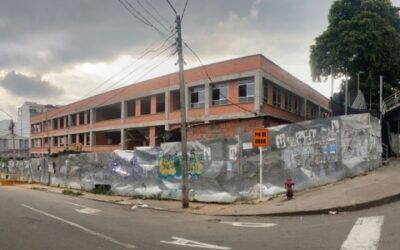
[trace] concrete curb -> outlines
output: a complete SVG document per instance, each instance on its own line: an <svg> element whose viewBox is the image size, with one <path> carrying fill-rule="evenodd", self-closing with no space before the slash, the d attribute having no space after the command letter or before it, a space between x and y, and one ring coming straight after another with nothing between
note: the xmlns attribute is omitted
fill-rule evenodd
<svg viewBox="0 0 400 250"><path fill-rule="evenodd" d="M155 207L149 206L141 209L149 209L157 211L165 212L182 213L189 213L195 215L211 216L234 217L245 217L243 216L250 217L258 216L261 217L277 217L281 216L284 217L297 216L318 215L329 214L330 211L343 212L348 212L361 210L375 207L395 202L400 200L400 193L378 199L350 205L310 210L302 210L285 212L269 213L228 213L224 214L208 213L202 213L201 210L202 209L194 211L190 209L186 210L182 209ZM118 205L123 206L131 206L136 204L122 204L115 201L110 201L88 197L83 196L75 196L78 198L86 199L100 202ZM40 188L36 189L30 188L26 188L31 190L42 191L57 194L64 195L64 194L52 191L46 188Z"/></svg>
<svg viewBox="0 0 400 250"><path fill-rule="evenodd" d="M245 216L250 217L254 216L267 217L273 217L286 216L284 217L297 216L318 215L329 214L330 211L343 212L359 211L360 210L367 209L395 202L400 200L400 193L379 199L351 205L345 206L341 206L329 208L318 209L312 210L292 211L288 212L268 213L263 213L243 214L245 213L237 214L209 214L215 216Z"/></svg>

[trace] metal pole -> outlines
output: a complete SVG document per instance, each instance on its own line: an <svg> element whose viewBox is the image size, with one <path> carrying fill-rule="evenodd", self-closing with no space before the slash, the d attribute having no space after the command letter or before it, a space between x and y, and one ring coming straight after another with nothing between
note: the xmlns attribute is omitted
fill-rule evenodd
<svg viewBox="0 0 400 250"><path fill-rule="evenodd" d="M259 187L259 198L261 201L262 197L262 190L263 174L263 169L262 165L263 159L262 155L263 155L262 151L262 147L259 147L260 157L260 166L259 164L260 171L259 182L260 180Z"/></svg>
<svg viewBox="0 0 400 250"><path fill-rule="evenodd" d="M333 98L334 86L334 79L332 71L331 72L331 92L330 97Z"/></svg>
<svg viewBox="0 0 400 250"><path fill-rule="evenodd" d="M380 89L379 104L380 118L381 124L382 122L382 96L383 92L382 94L383 90L383 76L380 76Z"/></svg>
<svg viewBox="0 0 400 250"><path fill-rule="evenodd" d="M348 86L347 73L345 76L345 115L347 115L348 105Z"/></svg>
<svg viewBox="0 0 400 250"><path fill-rule="evenodd" d="M182 208L189 208L189 190L188 183L189 185L188 174L188 168L187 145L187 140L186 117L186 103L185 92L184 75L182 46L181 23L180 15L176 15L177 44L177 49L179 61L179 77L180 95L181 127L181 137L182 165L183 169L182 180Z"/></svg>

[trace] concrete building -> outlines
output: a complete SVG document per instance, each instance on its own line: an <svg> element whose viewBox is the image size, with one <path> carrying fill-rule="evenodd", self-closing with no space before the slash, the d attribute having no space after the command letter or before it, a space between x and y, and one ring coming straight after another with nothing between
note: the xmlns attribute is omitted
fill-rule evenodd
<svg viewBox="0 0 400 250"><path fill-rule="evenodd" d="M262 55L254 55L211 64L201 67L185 70L185 80L186 108L188 123L188 140L234 136L238 133L248 132L257 127L265 127L329 116L329 100L302 81L296 78ZM32 154L46 154L49 150L54 153L64 150L70 144L79 145L83 151L110 151L118 149L132 149L137 146L149 145L154 146L163 141L180 141L180 106L178 73L173 73L87 98L43 114L36 115L31 118L31 126Z"/></svg>
<svg viewBox="0 0 400 250"><path fill-rule="evenodd" d="M10 128L11 120L1 120L0 123L0 136L5 135L10 133Z"/></svg>
<svg viewBox="0 0 400 250"><path fill-rule="evenodd" d="M10 159L14 158L13 157L14 149L14 144L13 139L15 142L15 149L16 159L24 159L29 158L30 154L29 147L29 139L25 137L17 136L19 135L14 135L14 139L12 134L7 134L5 135L1 135L0 138L0 156L3 157L7 157Z"/></svg>
<svg viewBox="0 0 400 250"><path fill-rule="evenodd" d="M18 117L16 123L15 130L15 134L19 135L20 136L25 137L30 139L31 134L31 117L35 115L47 112L51 110L53 110L60 107L61 106L47 105L40 104L33 102L24 102L24 104L19 108L18 109Z"/></svg>

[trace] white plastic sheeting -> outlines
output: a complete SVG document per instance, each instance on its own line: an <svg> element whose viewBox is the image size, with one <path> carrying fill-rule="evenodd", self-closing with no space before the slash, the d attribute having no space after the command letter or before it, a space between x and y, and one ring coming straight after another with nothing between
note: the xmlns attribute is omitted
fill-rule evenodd
<svg viewBox="0 0 400 250"><path fill-rule="evenodd" d="M294 181L297 190L329 183L365 172L381 166L381 137L379 120L367 114L360 114L304 122L279 126L270 128L271 146L263 152L263 183L261 189L265 197L284 192L284 182L290 176ZM132 151L122 151L118 150L113 153L71 154L49 159L36 159L18 163L17 171L19 179L47 183L49 168L55 171L51 175L51 185L89 190L93 189L96 184L110 185L113 192L122 195L140 195L152 198L180 199L182 171L180 143L165 143L156 148L143 147ZM211 202L231 202L257 198L259 193L259 150L251 148L251 134L247 133L231 138L217 138L212 140L189 142L188 146L190 189L189 195L192 200Z"/></svg>

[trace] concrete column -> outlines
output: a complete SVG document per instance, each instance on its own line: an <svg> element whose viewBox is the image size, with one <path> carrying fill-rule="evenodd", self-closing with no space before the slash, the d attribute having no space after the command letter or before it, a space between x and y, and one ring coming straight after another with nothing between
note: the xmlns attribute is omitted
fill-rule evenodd
<svg viewBox="0 0 400 250"><path fill-rule="evenodd" d="M204 91L205 98L205 102L204 119L207 124L209 121L209 110L211 101L210 98L210 83L208 82L206 83L205 84L205 93Z"/></svg>
<svg viewBox="0 0 400 250"><path fill-rule="evenodd" d="M93 149L94 144L93 143L93 130L92 132L94 122L95 120L95 113L93 108L89 110L89 128L90 126L89 135L89 141L90 151L94 150Z"/></svg>
<svg viewBox="0 0 400 250"><path fill-rule="evenodd" d="M85 145L86 147L87 143L87 133L84 134L84 138L83 145Z"/></svg>
<svg viewBox="0 0 400 250"><path fill-rule="evenodd" d="M126 137L125 129L123 128L121 128L121 142L120 144L121 148L119 149L124 150L128 149L127 148Z"/></svg>
<svg viewBox="0 0 400 250"><path fill-rule="evenodd" d="M149 146L154 146L152 147L156 146L156 127L152 126L153 127L149 127Z"/></svg>
<svg viewBox="0 0 400 250"><path fill-rule="evenodd" d="M72 136L73 135L69 134L67 136L67 145L72 144Z"/></svg>
<svg viewBox="0 0 400 250"><path fill-rule="evenodd" d="M170 105L170 92L168 89L165 93L165 130L169 131L169 121Z"/></svg>
<svg viewBox="0 0 400 250"><path fill-rule="evenodd" d="M88 120L89 120L88 117L88 111L85 111L84 114L84 123L85 125L89 123Z"/></svg>
<svg viewBox="0 0 400 250"><path fill-rule="evenodd" d="M67 128L68 127L67 120L67 116L65 116L63 117L64 127L62 128Z"/></svg>
<svg viewBox="0 0 400 250"><path fill-rule="evenodd" d="M57 125L58 129L61 129L61 118L56 118L57 120Z"/></svg>
<svg viewBox="0 0 400 250"><path fill-rule="evenodd" d="M90 131L89 134L89 141L90 151L92 151L94 147L94 135L93 131Z"/></svg>
<svg viewBox="0 0 400 250"><path fill-rule="evenodd" d="M121 104L121 123L122 125L125 121L126 116L127 112L127 107L125 106L127 106L125 101L122 101Z"/></svg>
<svg viewBox="0 0 400 250"><path fill-rule="evenodd" d="M263 92L262 77L259 71L254 77L254 89L255 93L254 100L254 109L255 111L259 116L260 112L260 107L262 107L263 101Z"/></svg>
<svg viewBox="0 0 400 250"><path fill-rule="evenodd" d="M135 102L135 116L141 116L141 103L140 99L136 99Z"/></svg>
<svg viewBox="0 0 400 250"><path fill-rule="evenodd" d="M317 119L321 118L321 107L320 106L316 106L318 107L317 110Z"/></svg>
<svg viewBox="0 0 400 250"><path fill-rule="evenodd" d="M75 139L77 145L80 144L79 138L79 134L76 134Z"/></svg>
<svg viewBox="0 0 400 250"><path fill-rule="evenodd" d="M291 112L294 112L295 114L296 110L295 107L296 97L293 93L291 96L291 109L290 107Z"/></svg>
<svg viewBox="0 0 400 250"><path fill-rule="evenodd" d="M80 124L80 113L77 113L76 116L76 126L79 126Z"/></svg>
<svg viewBox="0 0 400 250"><path fill-rule="evenodd" d="M150 104L150 114L155 114L157 113L156 109L157 99L156 101L156 97L154 94L152 97L151 95Z"/></svg>

